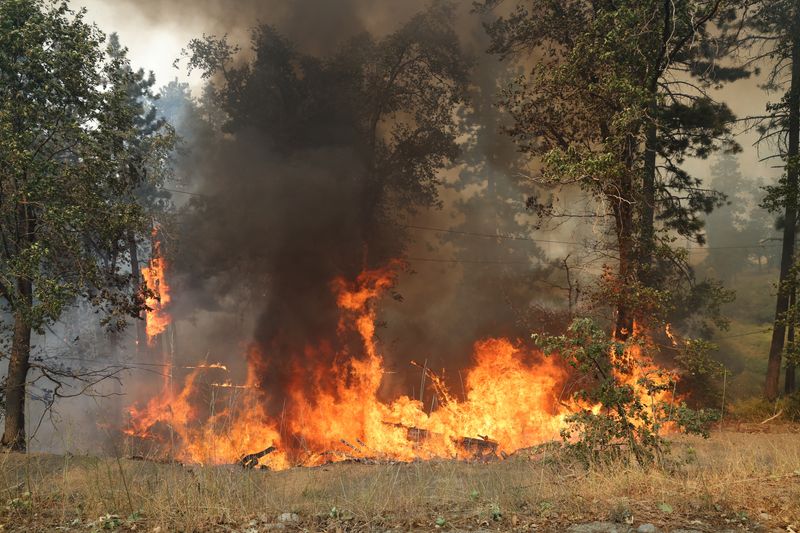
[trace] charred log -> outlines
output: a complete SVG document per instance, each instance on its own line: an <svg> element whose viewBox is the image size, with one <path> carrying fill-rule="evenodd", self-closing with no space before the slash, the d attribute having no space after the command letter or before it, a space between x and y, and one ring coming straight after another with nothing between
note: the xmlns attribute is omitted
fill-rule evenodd
<svg viewBox="0 0 800 533"><path fill-rule="evenodd" d="M242 456L237 462L237 464L246 469L252 469L256 468L259 464L260 459L273 452L277 450L274 446L271 446L259 452Z"/></svg>
<svg viewBox="0 0 800 533"><path fill-rule="evenodd" d="M477 459L485 459L497 457L497 452L499 444L498 442L492 440L485 436L480 436L480 438L462 437L458 439L457 444L461 449L468 453L473 457Z"/></svg>

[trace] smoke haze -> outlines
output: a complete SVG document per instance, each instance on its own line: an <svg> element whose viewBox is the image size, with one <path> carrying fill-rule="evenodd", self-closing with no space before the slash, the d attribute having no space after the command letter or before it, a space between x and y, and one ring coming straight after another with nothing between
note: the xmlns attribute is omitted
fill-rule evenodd
<svg viewBox="0 0 800 533"><path fill-rule="evenodd" d="M524 183L525 170L509 138L498 133L502 120L493 104L494 92L515 70L482 53L487 45L480 18L470 13L468 3L459 1L453 23L464 53L477 58L470 89L471 100L482 102L472 117L471 144L441 173L437 192L443 208L421 207L410 213L394 211L379 225L371 224L372 199L361 177L367 172L357 146L344 140L347 132L336 126L309 145L287 151L275 149L270 133L247 127L191 146L192 166L177 170L184 190L198 196L178 200L191 206L181 217L171 254L175 255L174 304L179 362L189 363L203 357L226 362L242 375L249 344L255 344L263 373L260 385L271 393L271 412L282 409L284 387L299 383L294 374L313 363L334 364L337 350L349 351L348 338L339 348L325 345L337 336L337 313L330 285L337 275L352 280L362 269L379 266L397 255L409 258L409 269L401 274L395 299L383 299L380 317L386 325L377 332L390 370L384 394L409 393L419 385L420 371L408 364L413 360L444 372L453 391L460 392L458 370L468 365L474 341L492 335L522 338L561 319L558 314L540 312L544 302L563 311L565 277L550 261L584 251L568 244L591 235L592 229L566 223L534 232L535 219L525 214L524 200L532 192ZM120 31L123 44L130 46L135 67L156 68L162 84L183 73L170 68L191 37L228 34L248 58L252 26L262 23L272 25L303 54L319 59L331 57L347 40L366 32L377 40L394 33L430 3L426 1L316 0L191 1L127 0L83 0L91 19L96 18L103 29ZM763 110L763 95L754 80L731 85L719 94L740 115ZM749 177L771 172L759 161L750 136L743 136L742 168ZM468 234L473 233L521 234L559 242L507 241ZM688 168L700 176L708 174L709 161L691 161ZM201 95L202 83L197 75L190 79L195 96ZM423 228L449 228L466 234L431 231ZM567 190L560 201L572 202Z"/></svg>

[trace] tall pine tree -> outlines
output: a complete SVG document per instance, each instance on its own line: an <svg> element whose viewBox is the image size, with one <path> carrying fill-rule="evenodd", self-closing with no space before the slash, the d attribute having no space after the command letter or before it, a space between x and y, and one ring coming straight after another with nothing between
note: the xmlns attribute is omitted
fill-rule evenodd
<svg viewBox="0 0 800 533"><path fill-rule="evenodd" d="M609 219L616 265L606 296L615 302L615 336L625 338L632 332L634 320L646 323L647 307L665 296L657 294L658 288L674 284L676 277L690 283L694 282L684 255L669 246L675 233L703 243L703 216L721 203L723 196L702 186L702 180L687 173L681 166L687 157L704 157L721 148L736 150L730 129L734 116L727 106L712 99L708 89L746 75L744 69L722 68L717 61L732 43L726 32L713 31L714 22L721 25L736 15L733 2L706 0L680 2L649 0L645 1L529 0L519 2L487 27L493 41L491 51L503 57L525 55L534 64L527 75L521 77L504 92L500 100L515 122L509 130L521 149L540 162L542 170L536 181L553 186L576 185L599 201L600 216ZM501 0L486 0L482 9L500 9Z"/></svg>

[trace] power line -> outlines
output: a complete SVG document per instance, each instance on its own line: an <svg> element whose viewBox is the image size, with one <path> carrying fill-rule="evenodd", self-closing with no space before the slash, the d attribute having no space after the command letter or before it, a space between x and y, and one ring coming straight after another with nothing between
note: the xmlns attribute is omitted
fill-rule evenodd
<svg viewBox="0 0 800 533"><path fill-rule="evenodd" d="M194 196L203 197L207 196L204 194L181 190L167 188L165 187L161 187L160 190L168 191L169 192L189 195Z"/></svg>
<svg viewBox="0 0 800 533"><path fill-rule="evenodd" d="M470 231L466 231L417 225L401 224L397 226L405 228L423 230L445 233L494 239L513 240L558 244L585 245L583 243L572 241L566 241L542 239L537 239L529 237L498 234L493 234Z"/></svg>
<svg viewBox="0 0 800 533"><path fill-rule="evenodd" d="M592 248L583 242L548 239L542 239L523 236L503 234L494 234L475 231L459 230L452 229L410 224L397 224L397 226L402 228L436 232L441 233L492 239L534 242L534 243L557 244L579 246L586 248ZM715 246L686 246L681 248L691 252L709 250L736 249L751 249L756 248L779 247L780 243L769 244L758 243L754 244ZM205 194L162 187L161 189L167 191L176 193L202 197L208 196ZM460 261L470 263L492 263L492 261ZM422 261L429 261L436 262L434 259L416 259ZM455 262L457 261L441 260L441 262Z"/></svg>
<svg viewBox="0 0 800 533"><path fill-rule="evenodd" d="M747 333L732 335L721 337L717 337L711 340L723 340L742 337L747 336L751 336L753 335L767 333L772 331L772 328L768 328L766 329L760 330Z"/></svg>
<svg viewBox="0 0 800 533"><path fill-rule="evenodd" d="M582 246L588 248L586 244L581 242L571 241L552 240L510 235L485 233L473 231L466 231L435 227L405 224L398 224L399 227L443 233L471 236L493 239L526 241L540 243L549 243ZM780 243L768 244L758 243L756 244L721 246L687 246L682 248L691 251L695 250L699 251L721 249L744 249L774 247L782 246Z"/></svg>
<svg viewBox="0 0 800 533"><path fill-rule="evenodd" d="M406 261L417 262L446 263L469 264L507 265L509 264L528 265L532 265L532 261L524 261L520 260L516 261L490 260L480 260L458 259L428 258L405 257Z"/></svg>

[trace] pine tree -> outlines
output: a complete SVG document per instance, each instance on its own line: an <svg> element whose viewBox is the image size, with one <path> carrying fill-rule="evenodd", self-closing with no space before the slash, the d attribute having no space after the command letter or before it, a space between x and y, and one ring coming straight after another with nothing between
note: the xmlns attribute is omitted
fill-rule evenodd
<svg viewBox="0 0 800 533"><path fill-rule="evenodd" d="M743 39L743 44L751 47L754 52L751 62L769 60L772 65L765 88L784 92L784 97L780 102L768 105L765 115L754 118L761 134L761 142L774 143L785 164L785 173L777 186L770 188L764 202L765 207L774 212L783 212L783 232L781 262L774 324L768 358L765 395L769 401L778 397L782 361L787 335L786 320L791 298L796 288L792 273L794 267L797 218L798 187L800 156L800 0L758 1L752 2L747 22L748 32ZM789 376L790 387L793 380L794 370L790 365Z"/></svg>
<svg viewBox="0 0 800 533"><path fill-rule="evenodd" d="M530 0L522 2L486 27L494 41L491 51L503 57L525 56L535 65L504 92L500 100L515 122L508 130L520 148L542 164L542 171L536 181L552 186L576 185L599 201L602 218L610 218L616 269L603 299L615 301L615 335L623 340L632 332L634 319L646 323L647 310L665 297L657 290L681 280L692 284L692 275L684 255L668 246L675 234L703 242L703 216L722 203L723 196L704 187L700 179L690 175L680 166L687 157L706 157L717 149L737 150L731 134L733 115L727 106L714 100L708 92L712 86L747 75L743 69L719 67L718 59L733 43L728 33L712 31L713 23L722 24L735 16L734 3L716 0L679 2L645 1ZM501 1L489 0L481 4L484 11L496 8Z"/></svg>

